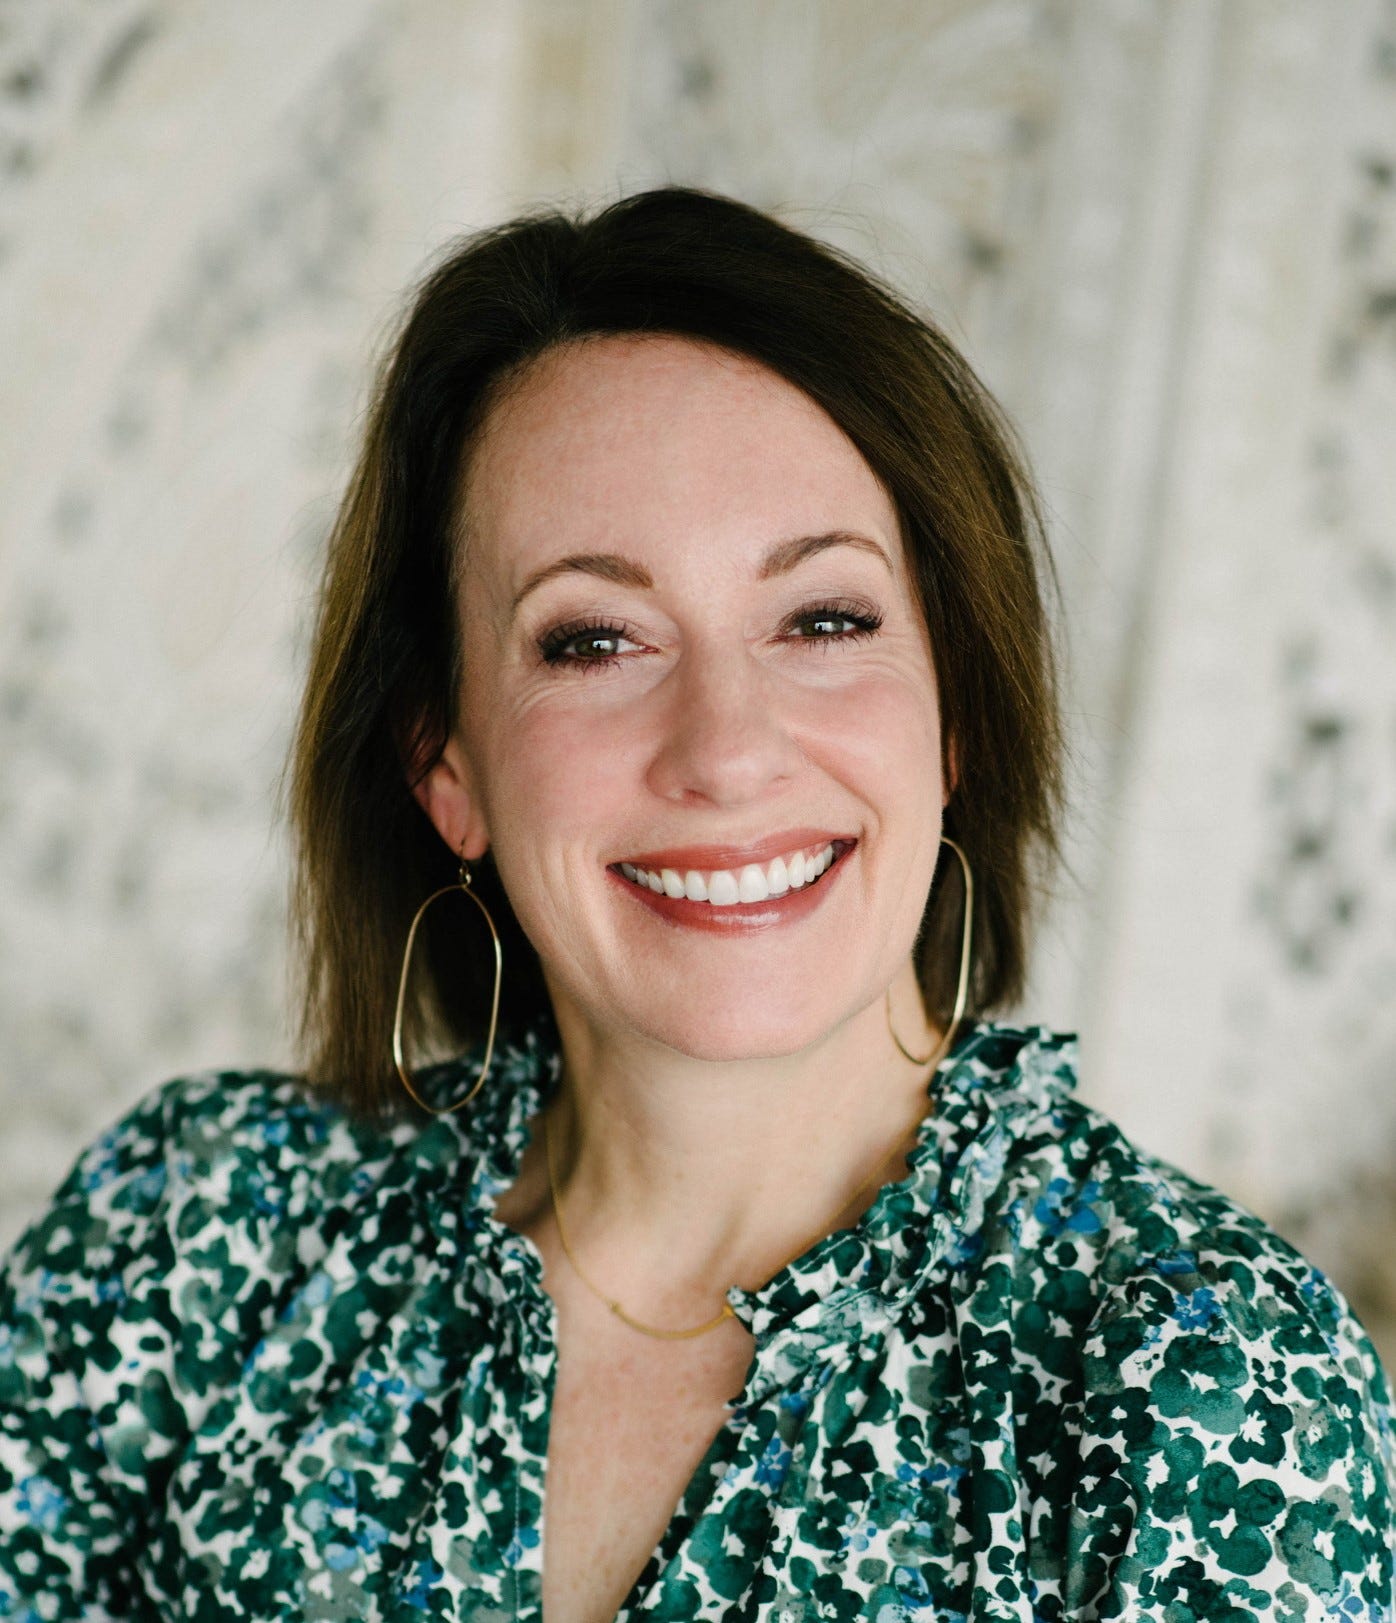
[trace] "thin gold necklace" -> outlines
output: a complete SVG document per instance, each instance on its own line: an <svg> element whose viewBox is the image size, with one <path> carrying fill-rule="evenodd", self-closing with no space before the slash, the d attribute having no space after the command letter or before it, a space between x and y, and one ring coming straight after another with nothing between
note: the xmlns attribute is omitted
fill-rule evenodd
<svg viewBox="0 0 1396 1623"><path fill-rule="evenodd" d="M540 1119L544 1140L553 1208L563 1249L572 1266L585 1285L618 1317L629 1326L650 1336L665 1339L688 1339L716 1328L727 1319L736 1316L729 1301L724 1300L722 1311L705 1323L687 1329L669 1330L647 1325L627 1313L618 1300L611 1298L591 1281L580 1266L568 1242L557 1186L552 1145L545 1113ZM833 1218L858 1199L876 1180L888 1156L883 1155L873 1173L835 1211L828 1222L811 1232L774 1272L778 1272L811 1246L814 1241L829 1231ZM913 1137L918 1133L926 1114L923 1110L912 1130ZM933 1056L931 1066L932 1075L942 1055L938 1050ZM903 1134L898 1145L905 1145L908 1135Z"/></svg>

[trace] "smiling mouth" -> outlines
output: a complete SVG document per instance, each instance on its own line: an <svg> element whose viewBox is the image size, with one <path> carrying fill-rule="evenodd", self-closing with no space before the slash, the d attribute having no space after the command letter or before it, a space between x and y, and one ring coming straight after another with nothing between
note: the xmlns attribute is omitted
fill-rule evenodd
<svg viewBox="0 0 1396 1623"><path fill-rule="evenodd" d="M813 885L857 842L836 840L799 849L764 864L749 864L737 869L708 870L640 867L625 861L613 865L613 870L635 887L677 900L682 898L720 908L734 908L761 903Z"/></svg>

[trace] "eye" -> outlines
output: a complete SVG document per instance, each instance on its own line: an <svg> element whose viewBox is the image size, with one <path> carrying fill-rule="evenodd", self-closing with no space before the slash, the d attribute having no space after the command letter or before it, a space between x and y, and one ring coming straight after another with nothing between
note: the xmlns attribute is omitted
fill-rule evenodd
<svg viewBox="0 0 1396 1623"><path fill-rule="evenodd" d="M813 606L799 612L786 621L785 630L792 640L823 644L857 640L875 635L882 625L882 615L869 605L849 603L832 603Z"/></svg>
<svg viewBox="0 0 1396 1623"><path fill-rule="evenodd" d="M639 650L639 645L628 638L624 626L601 622L571 622L555 628L539 641L539 654L545 663L554 666L588 669L604 668L626 653Z"/></svg>

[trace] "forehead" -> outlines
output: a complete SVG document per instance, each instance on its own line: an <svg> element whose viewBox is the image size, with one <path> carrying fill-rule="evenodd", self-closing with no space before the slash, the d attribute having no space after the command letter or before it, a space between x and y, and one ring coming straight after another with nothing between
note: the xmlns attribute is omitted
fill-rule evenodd
<svg viewBox="0 0 1396 1623"><path fill-rule="evenodd" d="M462 505L472 547L494 536L533 557L550 536L588 545L621 532L628 540L706 525L711 533L738 524L762 545L792 527L873 526L890 542L895 531L895 512L884 489L847 435L816 402L776 373L744 356L682 337L625 335L588 339L551 350L528 367L490 410L465 464Z"/></svg>

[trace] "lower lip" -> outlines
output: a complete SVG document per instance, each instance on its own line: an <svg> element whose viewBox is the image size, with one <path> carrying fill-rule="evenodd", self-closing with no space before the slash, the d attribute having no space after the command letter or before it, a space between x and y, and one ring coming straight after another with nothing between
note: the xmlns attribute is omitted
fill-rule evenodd
<svg viewBox="0 0 1396 1623"><path fill-rule="evenodd" d="M834 861L815 882L762 902L718 906L655 892L631 882L614 869L608 869L609 876L626 894L670 924L727 936L763 930L800 921L817 909L839 877L847 857L855 849L856 841L836 848Z"/></svg>

